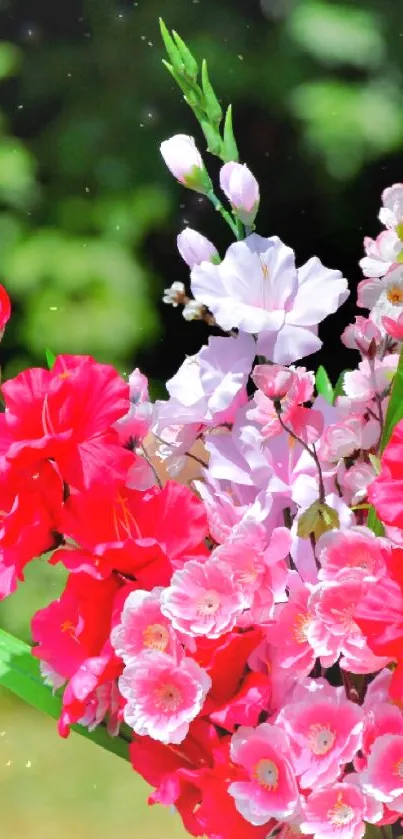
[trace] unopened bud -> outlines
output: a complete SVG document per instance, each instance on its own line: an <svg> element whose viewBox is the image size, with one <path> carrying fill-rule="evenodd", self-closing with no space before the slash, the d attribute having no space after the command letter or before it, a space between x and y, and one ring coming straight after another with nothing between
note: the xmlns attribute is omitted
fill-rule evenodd
<svg viewBox="0 0 403 839"><path fill-rule="evenodd" d="M269 398L277 402L285 397L294 382L296 378L295 374L288 368L280 365L272 364L265 364L261 365L256 365L252 374L252 379L258 388Z"/></svg>
<svg viewBox="0 0 403 839"><path fill-rule="evenodd" d="M260 200L259 187L258 182L247 166L234 162L228 162L221 168L220 175L220 184L221 188L229 200L233 209L236 213L239 219L245 224L249 226L253 224L258 210Z"/></svg>
<svg viewBox="0 0 403 839"><path fill-rule="evenodd" d="M201 156L197 148L193 137L186 135L178 134L163 142L160 147L160 151L168 168L180 183L193 190L201 193L206 194L211 190L212 186L210 179Z"/></svg>
<svg viewBox="0 0 403 839"><path fill-rule="evenodd" d="M200 264L204 261L218 262L219 255L213 243L208 239L197 231L190 228L186 228L177 236L177 246L180 254L183 259L191 269L195 266Z"/></svg>
<svg viewBox="0 0 403 839"><path fill-rule="evenodd" d="M376 356L382 337L381 333L375 322L369 318L357 316L354 324L349 324L341 335L341 339L345 346L352 349L358 349L362 355L371 358Z"/></svg>

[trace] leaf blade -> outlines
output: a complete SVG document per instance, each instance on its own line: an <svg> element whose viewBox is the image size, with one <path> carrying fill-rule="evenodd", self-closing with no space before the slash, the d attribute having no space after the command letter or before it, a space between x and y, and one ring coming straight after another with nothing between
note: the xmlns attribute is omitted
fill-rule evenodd
<svg viewBox="0 0 403 839"><path fill-rule="evenodd" d="M320 365L316 373L315 380L315 384L317 393L325 399L328 403L332 405L334 400L334 389L332 385L329 377L326 370L323 365Z"/></svg>

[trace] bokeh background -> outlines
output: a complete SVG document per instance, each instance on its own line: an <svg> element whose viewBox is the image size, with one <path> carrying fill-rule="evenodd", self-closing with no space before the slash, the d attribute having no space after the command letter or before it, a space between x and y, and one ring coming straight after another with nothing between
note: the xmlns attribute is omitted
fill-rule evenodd
<svg viewBox="0 0 403 839"><path fill-rule="evenodd" d="M159 15L182 34L198 57L207 57L212 80L224 103L233 102L235 128L241 153L261 183L260 233L278 235L295 248L300 263L316 253L330 267L339 267L356 287L363 234L376 235L380 190L403 177L403 6L400 0L157 0L61 0L57 2L0 0L0 279L12 296L14 315L2 344L2 375L7 378L29 364L44 364L44 348L57 352L90 353L126 372L139 365L150 378L153 395L163 394L163 381L176 370L185 353L195 352L206 338L204 325L185 323L178 312L161 304L162 290L176 280L188 281L187 270L176 253L175 236L186 224L203 231L223 250L229 243L227 231L203 198L180 188L168 175L158 153L159 142L176 132L195 134L201 150L204 144L190 113L160 62L163 56L158 27ZM146 788L122 762L73 735L67 743L58 741L53 724L4 693L0 695L0 838L23 839L139 837L178 839L184 834L174 814L145 806ZM61 578L39 563L15 598L0 606L0 625L29 639L29 615L58 594ZM354 310L354 292L350 302L322 328L327 348L312 363L325 362L333 378L355 360L337 342L341 326L351 320Z"/></svg>

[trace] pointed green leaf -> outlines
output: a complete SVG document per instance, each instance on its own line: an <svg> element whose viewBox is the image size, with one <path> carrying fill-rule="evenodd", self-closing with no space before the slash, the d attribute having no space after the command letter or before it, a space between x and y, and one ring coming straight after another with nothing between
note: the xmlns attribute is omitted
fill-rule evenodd
<svg viewBox="0 0 403 839"><path fill-rule="evenodd" d="M334 398L334 390L326 370L321 364L318 369L315 378L315 384L317 393L325 399L329 404L333 404Z"/></svg>
<svg viewBox="0 0 403 839"><path fill-rule="evenodd" d="M206 59L203 59L202 66L202 88L205 99L205 107L206 113L211 123L217 128L218 128L221 122L223 114L221 106L217 98L209 78Z"/></svg>
<svg viewBox="0 0 403 839"><path fill-rule="evenodd" d="M221 157L222 145L222 141L219 133L210 123L203 119L200 123L205 137L207 141L208 147L208 151L216 156Z"/></svg>
<svg viewBox="0 0 403 839"><path fill-rule="evenodd" d="M53 693L51 688L45 685L42 679L38 660L32 656L31 649L29 645L0 629L0 685L9 690L33 707L55 719L60 716L61 708L61 698ZM105 726L101 725L90 733L86 728L76 724L71 729L120 757L129 760L128 746L129 738L122 731L118 737L112 737L108 734Z"/></svg>
<svg viewBox="0 0 403 839"><path fill-rule="evenodd" d="M334 387L333 404L336 400L338 396L340 396L344 394L344 379L345 373L350 372L352 372L350 370L346 369L340 374Z"/></svg>
<svg viewBox="0 0 403 839"><path fill-rule="evenodd" d="M185 68L185 72L193 82L197 81L198 74L199 70L197 62L186 44L174 29L172 33L175 43Z"/></svg>
<svg viewBox="0 0 403 839"><path fill-rule="evenodd" d="M239 154L233 130L232 113L232 106L229 105L226 113L224 125L223 146L223 154L222 159L226 162L235 161L236 163L239 159Z"/></svg>
<svg viewBox="0 0 403 839"><path fill-rule="evenodd" d="M49 349L45 349L45 356L47 364L49 369L52 369L54 363L56 359L56 357L53 352Z"/></svg>
<svg viewBox="0 0 403 839"><path fill-rule="evenodd" d="M185 67L180 53L162 18L159 19L161 35L169 58L173 67L178 72L183 74Z"/></svg>

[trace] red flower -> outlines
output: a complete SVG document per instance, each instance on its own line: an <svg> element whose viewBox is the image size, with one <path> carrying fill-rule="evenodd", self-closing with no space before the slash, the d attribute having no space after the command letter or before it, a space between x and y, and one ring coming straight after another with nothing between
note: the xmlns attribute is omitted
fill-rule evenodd
<svg viewBox="0 0 403 839"><path fill-rule="evenodd" d="M11 305L9 297L7 292L5 288L0 284L0 339L4 333L5 327L10 317L11 313Z"/></svg>
<svg viewBox="0 0 403 839"><path fill-rule="evenodd" d="M22 372L15 378L3 384L2 389L6 402L5 422L13 439L6 454L8 461L14 462L22 469L29 469L39 458L55 460L66 483L81 490L98 481L124 478L133 461L133 454L120 445L118 433L112 426L129 409L129 387L111 366L99 364L89 356L63 355L58 357L51 371L35 368Z"/></svg>
<svg viewBox="0 0 403 839"><path fill-rule="evenodd" d="M382 456L381 473L369 487L368 492L368 498L374 506L379 517L383 522L403 529L403 422L401 421L395 427L390 440Z"/></svg>

